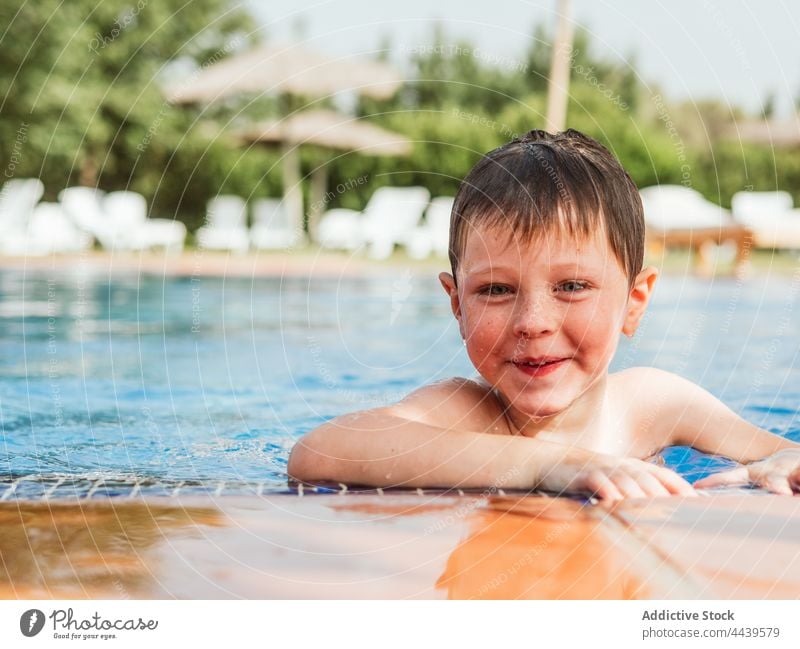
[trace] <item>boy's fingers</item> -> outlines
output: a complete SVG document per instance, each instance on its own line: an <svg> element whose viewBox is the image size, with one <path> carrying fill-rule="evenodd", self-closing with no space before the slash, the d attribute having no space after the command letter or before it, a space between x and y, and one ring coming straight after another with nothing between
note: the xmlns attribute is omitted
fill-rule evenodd
<svg viewBox="0 0 800 649"><path fill-rule="evenodd" d="M708 476L694 483L694 489L706 489L720 486L724 486L748 484L750 482L748 470L745 466L735 469Z"/></svg>
<svg viewBox="0 0 800 649"><path fill-rule="evenodd" d="M674 472L668 469L660 467L656 467L656 474L661 483L666 487L668 491L672 494L694 497L698 495L693 486L682 477Z"/></svg>
<svg viewBox="0 0 800 649"><path fill-rule="evenodd" d="M670 492L662 482L654 475L647 473L643 473L638 479L639 486L642 488L647 496L656 497L669 496Z"/></svg>
<svg viewBox="0 0 800 649"><path fill-rule="evenodd" d="M768 476L764 480L760 481L760 486L775 494L788 495L792 495L793 493L787 478L783 477L772 477Z"/></svg>
<svg viewBox="0 0 800 649"><path fill-rule="evenodd" d="M642 488L629 476L625 474L618 475L617 474L612 478L613 482L625 497L638 498L644 498L646 495Z"/></svg>
<svg viewBox="0 0 800 649"><path fill-rule="evenodd" d="M623 495L610 479L604 474L600 472L593 472L586 477L586 486L599 498L605 500L619 500L623 499Z"/></svg>

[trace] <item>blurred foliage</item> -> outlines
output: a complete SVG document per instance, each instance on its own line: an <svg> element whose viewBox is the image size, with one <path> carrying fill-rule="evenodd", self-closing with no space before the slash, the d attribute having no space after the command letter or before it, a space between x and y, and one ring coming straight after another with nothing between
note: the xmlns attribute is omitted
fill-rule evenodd
<svg viewBox="0 0 800 649"><path fill-rule="evenodd" d="M596 138L617 155L638 186L681 183L702 192L709 199L728 207L733 193L746 189L759 190L787 189L800 203L799 160L797 152L735 142L735 122L749 119L742 110L720 101L670 102L657 87L638 77L635 55L624 57L595 51L587 31L577 30L570 51L571 80L567 124ZM377 164L376 168L407 172L386 182L427 185L433 194L454 192L459 181L483 153L531 129L544 128L547 84L552 44L547 31L541 24L534 28L529 49L519 60L491 56L466 42L448 40L442 26L435 26L428 46L412 52L413 78L391 101L360 100L359 114L412 137L416 144L411 159ZM371 165L362 162L360 169L368 170Z"/></svg>
<svg viewBox="0 0 800 649"><path fill-rule="evenodd" d="M248 14L231 8L229 0L69 0L40 0L36 2L1 2L0 21L6 27L0 50L0 87L4 91L0 108L0 132L4 157L8 155L22 128L26 130L24 143L17 147L19 163L14 170L15 176L39 176L44 182L50 200L64 187L80 183L111 190L129 188L143 193L156 204L153 211L166 214L178 212L191 222L203 217L205 197L223 187L239 155L218 140L218 127L206 131L203 112L170 105L159 87L169 76L169 62L182 61L183 72L173 74L172 83L179 84L197 67L247 46L256 25ZM231 178L230 184L242 190L254 172L249 168Z"/></svg>
<svg viewBox="0 0 800 649"><path fill-rule="evenodd" d="M263 146L244 146L230 135L239 127L305 107L331 106L333 100L261 96L239 97L205 106L175 106L166 101L161 87L191 82L193 71L264 40L253 18L230 0L41 0L36 3L18 1L0 3L0 18L7 29L0 48L0 88L4 89L0 106L0 162L17 177L35 176L44 180L50 200L64 187L80 183L111 190L129 188L146 195L155 215L182 218L192 230L201 223L207 199L222 191L249 198L281 195L280 152ZM438 23L424 46L395 50L386 39L377 57L410 67L408 80L394 97L383 102L361 97L354 108L359 116L409 137L414 151L406 158L376 158L304 147L301 158L305 174L321 163L328 167L330 196L325 205L362 208L376 188L383 185L425 185L433 195L453 195L460 181L482 154L533 128L543 128L552 41L543 25L533 26L529 47L516 58L483 50L466 41L450 39L444 26ZM716 101L669 103L657 87L638 77L635 57L597 51L586 31L577 31L570 53L571 77L568 124L600 140L615 153L640 187L658 183L683 183L726 205L735 191L785 188L800 200L800 158L792 150L777 151L726 139L736 121L746 117L741 111Z"/></svg>

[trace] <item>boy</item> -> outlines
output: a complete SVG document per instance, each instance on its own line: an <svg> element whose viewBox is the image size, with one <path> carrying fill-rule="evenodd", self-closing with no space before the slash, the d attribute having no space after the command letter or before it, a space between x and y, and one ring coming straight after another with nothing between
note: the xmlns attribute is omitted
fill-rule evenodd
<svg viewBox="0 0 800 649"><path fill-rule="evenodd" d="M644 461L666 446L683 445L735 459L745 466L698 481L697 488L752 482L777 493L800 492L800 445L745 422L705 390L671 373L649 368L633 368L611 375L607 372L621 333L633 336L649 302L657 275L656 269L643 266L645 233L642 206L636 186L615 158L597 142L573 130L553 135L537 130L487 154L462 181L453 208L450 237L451 273L440 274L469 357L481 376L475 380L456 378L425 386L395 405L340 416L309 433L292 449L288 474L298 480L327 480L372 486L541 488L556 491L591 493L605 499L675 494L696 495L692 487L674 472Z"/></svg>

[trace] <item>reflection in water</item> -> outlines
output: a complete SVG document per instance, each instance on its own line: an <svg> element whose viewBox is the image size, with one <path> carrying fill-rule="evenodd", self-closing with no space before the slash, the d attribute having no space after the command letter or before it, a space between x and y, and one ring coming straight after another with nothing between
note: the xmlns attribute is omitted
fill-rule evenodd
<svg viewBox="0 0 800 649"><path fill-rule="evenodd" d="M437 585L446 589L450 598L459 599L637 599L651 597L650 590L636 574L629 558L623 555L601 527L601 520L588 514L576 503L561 500L531 499L516 502L503 499L492 499L488 508L475 511L469 520L469 536L451 554Z"/></svg>
<svg viewBox="0 0 800 649"><path fill-rule="evenodd" d="M225 524L225 519L216 508L167 506L151 502L73 504L29 503L22 509L16 504L3 504L0 509L0 598L127 598L148 597L159 572L155 551L166 538L197 536L202 533L201 526L219 527Z"/></svg>
<svg viewBox="0 0 800 649"><path fill-rule="evenodd" d="M418 503L403 507L378 501L339 505L336 510L373 514L386 514L388 518L439 514L441 525L434 525L432 529L444 526L463 530L466 537L451 552L435 585L453 599L634 599L696 596L696 588L659 556L637 542L633 535L628 534L613 512L605 508L585 507L574 501L558 498L492 496L487 499L477 497L470 501L458 501L452 505Z"/></svg>

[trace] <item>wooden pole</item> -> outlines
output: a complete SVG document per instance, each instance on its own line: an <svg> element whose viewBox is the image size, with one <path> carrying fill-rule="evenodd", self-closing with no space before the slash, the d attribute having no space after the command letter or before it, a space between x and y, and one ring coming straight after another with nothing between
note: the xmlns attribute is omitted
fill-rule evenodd
<svg viewBox="0 0 800 649"><path fill-rule="evenodd" d="M317 167L311 172L310 191L310 202L308 214L308 234L312 242L316 242L317 238L317 233L320 217L324 213L326 204L327 178L328 178L327 161L319 163Z"/></svg>
<svg viewBox="0 0 800 649"><path fill-rule="evenodd" d="M291 138L288 133L284 133L284 138L281 144L282 162L283 200L291 227L294 232L302 233L304 216L303 207L303 195L300 156L298 144L291 142ZM294 102L292 97L287 93L281 93L278 97L278 105L280 114L283 119L287 119L293 114Z"/></svg>
<svg viewBox="0 0 800 649"><path fill-rule="evenodd" d="M570 58L573 35L573 30L570 18L570 0L557 0L557 10L558 18L556 35L552 53L551 66L548 87L548 95L546 121L546 130L553 132L563 131L565 127L569 94L570 68Z"/></svg>
<svg viewBox="0 0 800 649"><path fill-rule="evenodd" d="M303 221L303 201L299 153L297 145L285 141L282 145L283 198L285 206L293 231L302 233Z"/></svg>

